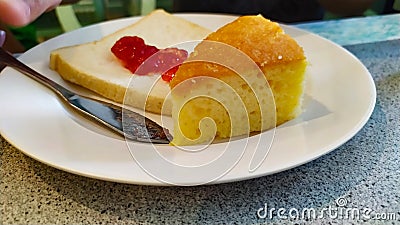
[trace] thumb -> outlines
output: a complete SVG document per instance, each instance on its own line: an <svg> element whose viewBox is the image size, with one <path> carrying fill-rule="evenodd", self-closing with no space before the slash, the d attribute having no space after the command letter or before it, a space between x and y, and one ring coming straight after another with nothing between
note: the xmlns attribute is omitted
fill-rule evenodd
<svg viewBox="0 0 400 225"><path fill-rule="evenodd" d="M60 5L61 0L12 0L13 1L7 0L0 0L0 21L6 24L13 26L22 26L26 25L34 20L46 11L55 8L59 3Z"/></svg>

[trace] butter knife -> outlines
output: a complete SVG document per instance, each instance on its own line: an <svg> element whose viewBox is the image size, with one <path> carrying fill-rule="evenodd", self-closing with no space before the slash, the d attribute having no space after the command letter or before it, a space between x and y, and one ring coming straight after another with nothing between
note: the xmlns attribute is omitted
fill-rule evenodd
<svg viewBox="0 0 400 225"><path fill-rule="evenodd" d="M17 59L11 55L2 48L0 48L0 65L8 66L13 68L42 84L54 91L57 95L75 110L104 126L130 140L149 143L161 144L165 144L169 143L172 137L167 129L162 127L162 126L140 114L113 104L90 98L77 94L42 75Z"/></svg>

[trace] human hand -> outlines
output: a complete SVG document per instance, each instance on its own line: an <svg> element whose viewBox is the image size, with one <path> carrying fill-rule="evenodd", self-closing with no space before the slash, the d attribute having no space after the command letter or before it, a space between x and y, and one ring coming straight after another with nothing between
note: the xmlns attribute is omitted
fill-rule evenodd
<svg viewBox="0 0 400 225"><path fill-rule="evenodd" d="M13 26L18 26L16 27L27 25L38 17L43 13L49 10L53 9L60 4L62 0L0 0L0 22Z"/></svg>

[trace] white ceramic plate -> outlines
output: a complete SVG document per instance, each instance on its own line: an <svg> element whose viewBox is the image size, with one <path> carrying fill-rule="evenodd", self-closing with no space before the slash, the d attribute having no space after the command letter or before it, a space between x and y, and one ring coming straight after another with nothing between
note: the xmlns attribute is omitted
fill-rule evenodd
<svg viewBox="0 0 400 225"><path fill-rule="evenodd" d="M153 148L149 144L134 144L134 148L143 152L146 166L137 163L128 148L133 146L116 136L77 117L66 110L55 95L44 87L10 68L6 68L0 75L0 130L3 137L27 155L39 161L62 170L88 177L118 182L138 184L165 185L172 183L187 185L200 184L210 178L202 175L212 173L222 168L207 167L196 174L184 174L159 162L147 154ZM257 160L263 163L253 171L248 170L254 151L259 149L260 134L231 145L224 143L211 145L214 154L203 154L204 158L218 156L227 146L230 153L240 151L242 143L250 150L244 153L239 160L233 160L231 168L213 179L211 183L221 183L247 179L271 174L301 165L319 157L333 150L347 141L357 133L368 120L374 108L376 95L374 83L368 71L357 58L341 47L316 35L288 26L284 26L286 32L296 39L304 49L310 64L308 73L304 112L300 117L277 128L270 151L265 160ZM52 49L95 40L137 20L139 18L127 18L86 27L57 37L39 45L18 58L57 82L67 86L56 74L48 68L49 53ZM232 20L236 17L223 15L187 14L180 14L182 17L214 30ZM186 153L180 153L169 146L159 146L165 154L171 156L176 163L183 163L193 159ZM149 166L156 171L162 171L167 173L155 178ZM174 177L174 174L181 177L171 181L162 176ZM272 131L263 133L268 138L274 135Z"/></svg>

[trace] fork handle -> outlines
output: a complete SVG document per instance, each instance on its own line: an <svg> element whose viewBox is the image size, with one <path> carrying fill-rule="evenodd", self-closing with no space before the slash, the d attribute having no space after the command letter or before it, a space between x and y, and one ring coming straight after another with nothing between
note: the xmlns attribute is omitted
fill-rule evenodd
<svg viewBox="0 0 400 225"><path fill-rule="evenodd" d="M55 82L49 79L31 68L14 57L2 48L0 46L0 64L2 64L13 68L17 70L31 78L45 85L62 97L66 99L74 95L72 92Z"/></svg>

